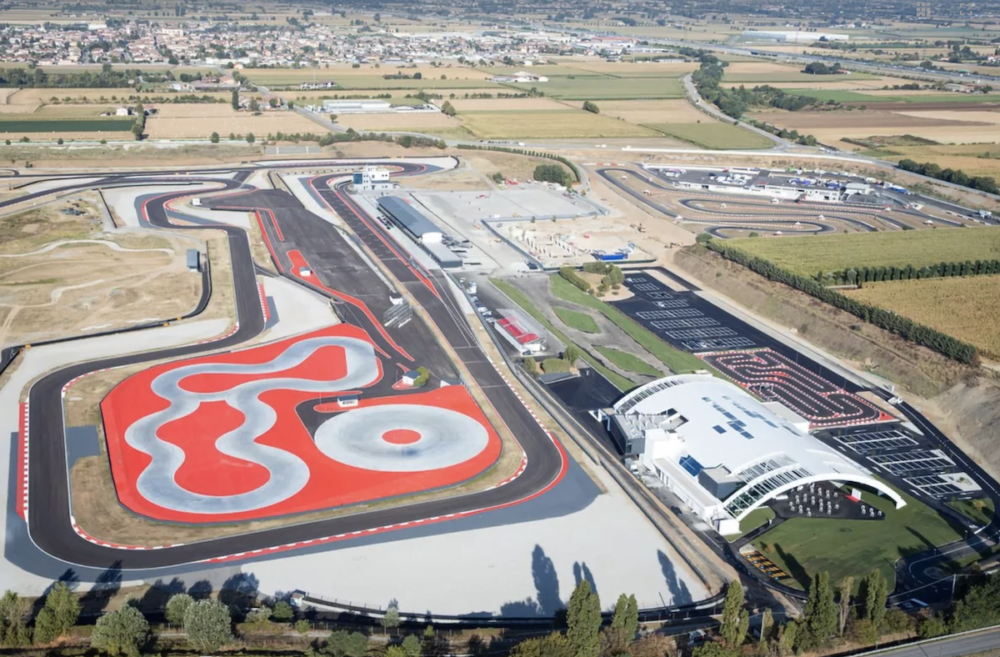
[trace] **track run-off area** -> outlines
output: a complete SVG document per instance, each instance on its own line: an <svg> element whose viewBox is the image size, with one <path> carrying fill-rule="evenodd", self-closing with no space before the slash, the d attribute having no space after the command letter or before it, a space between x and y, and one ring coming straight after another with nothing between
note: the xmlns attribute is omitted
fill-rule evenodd
<svg viewBox="0 0 1000 657"><path fill-rule="evenodd" d="M33 544L50 556L70 564L101 568L154 569L194 563L238 560L421 524L430 524L519 504L556 488L569 466L563 448L538 422L490 359L481 351L464 316L446 290L444 277L413 264L369 216L328 183L344 174L313 179L314 188L426 310L435 331L447 341L523 453L516 474L494 486L382 508L342 509L344 515L284 526L187 544L119 546L85 534L72 518L62 406L66 386L91 372L155 362L162 363L124 380L102 403L115 484L122 504L140 515L175 521L233 521L300 513L445 488L476 477L497 462L501 442L465 386L456 385L395 395L386 390L386 367L401 359L372 325L344 323L317 333L245 349L237 348L264 332L265 321L249 239L244 229L215 222L175 226L168 217L168 204L194 195L237 199L257 190L245 183L256 165L195 172L148 172L77 182L29 195L38 199L68 191L117 186L203 185L143 198L141 220L158 229L225 231L231 259L236 312L233 332L213 341L76 364L44 375L31 386L23 411L21 440L26 486L18 505ZM361 397L354 408L339 409L337 395L360 393L378 385L383 397ZM352 162L323 160L283 165L289 167L348 167ZM300 420L303 401L319 419L312 436ZM387 160L402 175L427 171L427 166ZM284 270L286 277L334 298L333 287L304 282ZM270 240L274 261L291 256ZM268 208L280 218L281 208Z"/></svg>

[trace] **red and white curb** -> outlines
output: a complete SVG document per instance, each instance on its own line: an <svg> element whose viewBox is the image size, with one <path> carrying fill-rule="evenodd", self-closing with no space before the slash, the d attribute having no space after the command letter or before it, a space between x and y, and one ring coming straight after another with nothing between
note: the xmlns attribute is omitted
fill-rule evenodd
<svg viewBox="0 0 1000 657"><path fill-rule="evenodd" d="M71 515L71 524L76 534L93 544L103 547L112 549L137 551L156 550L174 548L184 545L183 543L172 544L161 546L134 546L112 543L100 540L90 535L77 524L75 517Z"/></svg>
<svg viewBox="0 0 1000 657"><path fill-rule="evenodd" d="M206 344L223 340L233 335L239 331L239 324L240 323L236 322L231 330L227 333L223 335L214 338L203 340L196 344Z"/></svg>
<svg viewBox="0 0 1000 657"><path fill-rule="evenodd" d="M17 499L16 504L18 513L27 523L29 502L28 494L29 482L29 439L29 400L21 403L21 420L18 461Z"/></svg>
<svg viewBox="0 0 1000 657"><path fill-rule="evenodd" d="M259 297L261 305L262 313L265 324L269 321L270 315L268 306L267 301L267 297L262 283L258 283L258 287Z"/></svg>

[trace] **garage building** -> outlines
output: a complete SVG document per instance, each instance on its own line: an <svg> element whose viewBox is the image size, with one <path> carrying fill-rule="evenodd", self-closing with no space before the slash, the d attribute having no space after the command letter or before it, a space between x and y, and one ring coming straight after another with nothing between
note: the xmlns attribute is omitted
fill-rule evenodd
<svg viewBox="0 0 1000 657"><path fill-rule="evenodd" d="M462 266L462 260L442 243L443 233L435 224L422 213L401 197L385 196L378 199L378 206L385 218L401 228L407 235L418 243L444 268Z"/></svg>

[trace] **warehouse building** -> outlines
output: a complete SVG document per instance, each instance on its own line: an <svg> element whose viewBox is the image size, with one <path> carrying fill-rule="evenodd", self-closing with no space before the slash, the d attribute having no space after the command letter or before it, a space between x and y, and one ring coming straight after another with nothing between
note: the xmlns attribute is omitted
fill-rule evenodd
<svg viewBox="0 0 1000 657"><path fill-rule="evenodd" d="M418 243L444 268L460 267L463 261L452 251L442 243L443 235L440 229L422 213L401 197L385 196L378 199L378 207L385 218L401 229L412 239Z"/></svg>
<svg viewBox="0 0 1000 657"><path fill-rule="evenodd" d="M807 432L808 422L776 402L761 403L737 386L707 374L689 374L662 378L634 389L611 408L596 412L623 453L633 455L699 516L723 534L739 533L739 521L768 501L800 486L823 481L858 484L893 499L898 509L906 504L896 491L871 475L867 469L833 450Z"/></svg>

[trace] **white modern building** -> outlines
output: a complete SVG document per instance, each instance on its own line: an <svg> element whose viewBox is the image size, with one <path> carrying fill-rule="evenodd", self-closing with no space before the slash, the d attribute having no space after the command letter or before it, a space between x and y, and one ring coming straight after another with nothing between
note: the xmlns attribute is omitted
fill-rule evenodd
<svg viewBox="0 0 1000 657"><path fill-rule="evenodd" d="M832 449L807 432L808 422L777 402L761 403L737 386L707 374L669 376L637 387L612 407L598 413L624 454L634 456L700 517L723 534L739 533L739 521L767 501L806 484L823 481L857 484L892 499L898 509L906 504L896 491L871 475L870 471Z"/></svg>
<svg viewBox="0 0 1000 657"><path fill-rule="evenodd" d="M823 40L828 41L832 41L845 42L849 40L849 35L845 34L793 30L785 31L769 31L747 30L742 33L743 39L749 41L765 41L799 43L812 43Z"/></svg>

